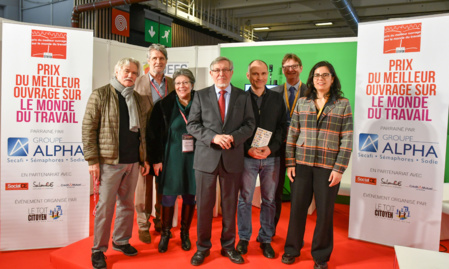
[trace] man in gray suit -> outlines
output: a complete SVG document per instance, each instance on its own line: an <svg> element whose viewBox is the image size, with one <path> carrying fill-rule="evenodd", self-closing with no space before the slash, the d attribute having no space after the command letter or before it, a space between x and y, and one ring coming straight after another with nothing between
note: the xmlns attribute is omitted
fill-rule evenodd
<svg viewBox="0 0 449 269"><path fill-rule="evenodd" d="M275 230L280 218L282 203L282 196L286 170L285 163L285 156L286 140L292 114L296 105L297 100L301 97L303 97L307 88L306 84L302 83L300 79L300 75L303 69L302 62L300 58L295 54L291 53L286 53L282 61L282 71L286 79L285 83L271 89L272 90L281 93L283 96L287 114L287 121L286 125L287 129L285 133L286 135L283 140L284 141L281 146L280 155L281 157L279 175L279 184L278 182L275 198L276 207L275 222Z"/></svg>
<svg viewBox="0 0 449 269"><path fill-rule="evenodd" d="M252 134L255 127L255 122L249 94L240 89L235 87L230 84L233 73L233 63L227 57L218 57L210 65L210 74L214 82L212 86L197 92L193 101L190 112L187 130L196 140L195 148L194 165L196 179L197 223L197 251L191 259L191 265L201 265L205 258L210 255L213 211L216 195L216 180L218 175L221 192L222 219L221 250L222 255L229 258L232 262L240 264L245 261L235 249L236 219L236 208L244 160L244 143Z"/></svg>

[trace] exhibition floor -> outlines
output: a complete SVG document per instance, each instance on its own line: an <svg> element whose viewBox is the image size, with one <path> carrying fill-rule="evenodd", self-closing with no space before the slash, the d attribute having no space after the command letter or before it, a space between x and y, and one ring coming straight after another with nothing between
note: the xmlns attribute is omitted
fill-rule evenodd
<svg viewBox="0 0 449 269"><path fill-rule="evenodd" d="M308 219L305 238L305 244L301 256L294 265L285 265L280 262L286 235L290 207L290 203L286 202L283 205L283 211L276 235L273 239L272 245L276 253L276 258L271 260L264 258L255 239L258 228L259 209L253 207L253 236L250 242L248 254L244 255L245 264L241 265L232 264L227 258L221 256L219 239L221 231L221 217L215 218L213 222L212 248L211 254L199 268L227 269L232 268L292 268L313 268L313 262L310 254L311 240L316 219L316 214L312 214ZM335 246L328 268L349 269L362 268L366 269L393 268L395 261L394 248L356 240L348 239L349 205L337 204L335 208L334 221L334 240ZM68 269L73 268L92 268L90 262L90 249L93 240L91 236L64 248L4 252L0 252L0 269L43 268ZM144 268L177 268L194 267L190 265L190 259L196 249L186 252L180 248L179 226L171 230L175 237L170 241L168 251L163 254L158 253L157 248L160 236L151 230L153 242L148 245L139 242L137 235L137 229L134 229L134 234L131 242L140 253L134 257L127 257L111 248L106 252L108 269L131 268L135 269ZM192 223L191 238L193 243L196 239L196 218ZM449 249L449 240L440 242ZM92 220L91 218L90 233L92 235Z"/></svg>

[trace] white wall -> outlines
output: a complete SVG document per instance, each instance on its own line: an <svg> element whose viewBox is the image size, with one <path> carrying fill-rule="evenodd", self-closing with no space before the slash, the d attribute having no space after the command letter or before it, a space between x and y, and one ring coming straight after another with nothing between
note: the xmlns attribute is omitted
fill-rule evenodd
<svg viewBox="0 0 449 269"><path fill-rule="evenodd" d="M146 63L146 55L148 48L121 43L116 41L106 40L98 38L94 38L93 80L93 89L100 87L108 83L114 72L114 66L119 59L126 57L132 57L140 61L142 65ZM190 70L194 73L196 80L194 88L198 90L213 84L209 74L209 66L213 59L219 56L219 46L192 46L194 47L172 48L168 48L168 65L181 63L186 64Z"/></svg>

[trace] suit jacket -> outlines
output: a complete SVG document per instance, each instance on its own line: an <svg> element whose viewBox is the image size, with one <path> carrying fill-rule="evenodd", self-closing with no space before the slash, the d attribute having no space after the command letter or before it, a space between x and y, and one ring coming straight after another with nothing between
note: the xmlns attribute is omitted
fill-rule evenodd
<svg viewBox="0 0 449 269"><path fill-rule="evenodd" d="M318 120L317 119L317 110L313 100L304 97L299 100L292 117L292 119L287 139L286 158L286 166L291 167L300 164L325 168L341 173L347 168L352 149L353 133L352 111L348 99L344 98L336 100L328 100Z"/></svg>
<svg viewBox="0 0 449 269"><path fill-rule="evenodd" d="M212 86L196 92L191 108L187 126L187 130L196 140L195 146L194 169L209 173L214 172L218 165L221 158L226 172L231 173L238 173L243 171L244 149L243 143L251 136L255 127L255 122L249 93L242 90L231 85L231 93L227 113L223 124L222 122L218 104L217 96L214 84ZM212 143L213 137L218 134L229 134L233 136L234 140L234 144L232 148L227 150L223 149L217 145Z"/></svg>
<svg viewBox="0 0 449 269"><path fill-rule="evenodd" d="M144 74L136 79L135 86L134 90L144 97L143 99L144 99L149 108L148 120L154 106L154 102L153 101L151 88L150 79L148 74ZM168 91L167 95L174 90L174 84L172 78L165 76L166 81L165 82L167 85L167 91Z"/></svg>
<svg viewBox="0 0 449 269"><path fill-rule="evenodd" d="M270 90L275 91L281 94L282 94L284 101L285 106L288 111L288 107L287 105L288 99L286 99L284 90L285 88L286 83L279 85L270 89ZM307 85L305 83L301 83L300 90L299 88L300 92L298 99L298 101L300 97L304 97L306 89L307 89ZM295 104L294 103L293 110L295 106ZM289 113L289 111L286 112Z"/></svg>
<svg viewBox="0 0 449 269"><path fill-rule="evenodd" d="M286 99L285 91L286 83L277 86L270 89L271 90L280 93L283 97L286 110L286 116L287 114L286 121L286 127L284 139L284 144L288 133L288 128L291 122L291 118L290 115L292 115L291 111L295 110L296 105L301 97L304 97L307 86L306 84L301 82L300 84L299 91L299 95L297 100L296 103L294 103L292 108L289 108L292 110L289 110L287 103L288 103L288 96Z"/></svg>

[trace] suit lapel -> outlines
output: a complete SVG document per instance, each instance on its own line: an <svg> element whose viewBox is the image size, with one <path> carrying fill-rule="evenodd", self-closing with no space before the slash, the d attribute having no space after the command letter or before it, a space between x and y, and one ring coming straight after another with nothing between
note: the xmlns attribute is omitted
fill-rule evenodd
<svg viewBox="0 0 449 269"><path fill-rule="evenodd" d="M335 108L336 104L335 100L331 100L332 103L327 104L324 108L322 114L321 118L320 116L320 121L321 121Z"/></svg>
<svg viewBox="0 0 449 269"><path fill-rule="evenodd" d="M144 81L146 82L145 88L149 87L147 88L149 89L148 96L148 100L150 104L150 107L153 107L154 105L153 99L152 96L152 90L151 86L150 79L149 75L147 73L146 78Z"/></svg>
<svg viewBox="0 0 449 269"><path fill-rule="evenodd" d="M209 97L211 101L211 105L216 114L216 115L220 122L221 122L221 115L219 109L217 95L215 90L215 86L214 85L210 87L209 93Z"/></svg>

